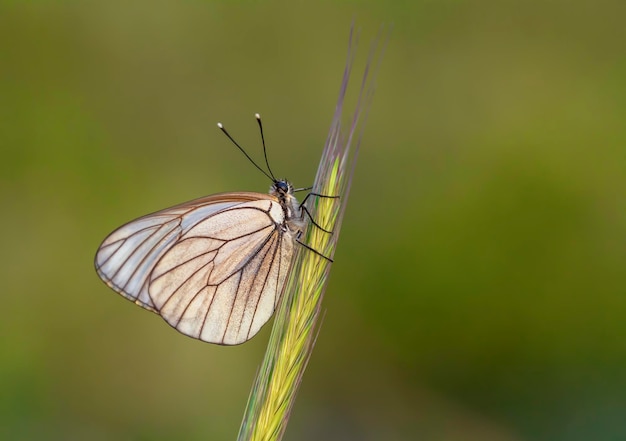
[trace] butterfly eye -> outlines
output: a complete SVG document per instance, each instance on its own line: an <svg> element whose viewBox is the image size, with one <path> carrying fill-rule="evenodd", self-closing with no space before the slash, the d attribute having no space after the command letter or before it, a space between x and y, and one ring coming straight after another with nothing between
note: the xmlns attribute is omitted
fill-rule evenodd
<svg viewBox="0 0 626 441"><path fill-rule="evenodd" d="M289 188L287 183L283 181L277 181L275 185L277 190L282 193L287 193L289 192Z"/></svg>

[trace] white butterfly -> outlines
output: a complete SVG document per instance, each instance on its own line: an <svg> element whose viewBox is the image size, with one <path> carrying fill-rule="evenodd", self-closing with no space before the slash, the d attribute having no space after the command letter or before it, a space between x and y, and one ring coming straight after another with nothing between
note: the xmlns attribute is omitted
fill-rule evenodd
<svg viewBox="0 0 626 441"><path fill-rule="evenodd" d="M291 264L294 248L306 224L304 214L309 212L295 199L293 186L287 180L278 180L264 172L229 135L222 126L217 124L224 132L257 167L273 181L269 194L249 192L237 192L217 194L194 200L142 217L124 225L109 235L100 246L95 257L96 270L101 279L111 288L135 303L162 316L168 323L182 333L207 342L228 345L240 344L252 338L271 317L280 298Z"/></svg>

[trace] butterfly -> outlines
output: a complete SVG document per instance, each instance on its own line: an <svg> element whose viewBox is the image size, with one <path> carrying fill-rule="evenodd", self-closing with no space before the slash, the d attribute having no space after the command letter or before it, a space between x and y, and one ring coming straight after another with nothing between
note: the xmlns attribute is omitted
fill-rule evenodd
<svg viewBox="0 0 626 441"><path fill-rule="evenodd" d="M259 167L219 123L219 127L256 167L273 181L268 193L236 192L216 194L197 199L138 218L113 231L101 244L95 256L95 268L100 278L111 288L136 304L158 314L170 325L185 335L207 342L225 345L236 345L251 339L271 317L278 303L290 269L296 243L331 261L299 240L307 223L306 214L315 226L330 234L315 222L304 205L310 195L335 198L310 192L300 205L293 193L311 188L295 189L289 181L275 178L268 164L260 116L256 114L262 137L265 159L269 174Z"/></svg>

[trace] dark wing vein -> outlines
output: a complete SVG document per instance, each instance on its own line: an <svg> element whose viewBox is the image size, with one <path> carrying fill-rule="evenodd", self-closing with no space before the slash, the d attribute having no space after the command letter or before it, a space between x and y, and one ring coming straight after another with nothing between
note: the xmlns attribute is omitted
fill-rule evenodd
<svg viewBox="0 0 626 441"><path fill-rule="evenodd" d="M150 225L134 231L129 235L125 237L119 239L114 242L105 245L101 245L100 249L103 250L112 246L117 243L121 242L121 245L105 259L101 263L97 263L98 268L103 267L117 252L126 242L130 238L144 232L144 231L158 227L155 232L159 230L162 225L165 225L166 222L158 224ZM118 231L128 226L130 224L125 224L116 231L111 234L113 235ZM169 220L171 221L177 218L180 220L181 218L180 216L176 216ZM159 216L153 216L156 217L167 217L164 215ZM136 221L144 219L142 217Z"/></svg>
<svg viewBox="0 0 626 441"><path fill-rule="evenodd" d="M206 255L220 249L221 245L220 247L195 255L184 261L170 268L166 271L159 275L150 279L151 283L167 275L171 272L183 266L196 259ZM192 240L195 238L186 238L175 245L178 245L188 240ZM208 238L214 240L220 240L218 239ZM214 260L210 260L208 263L212 262ZM196 273L196 270L192 275Z"/></svg>
<svg viewBox="0 0 626 441"><path fill-rule="evenodd" d="M263 295L265 288L275 260L276 254L280 250L280 246L282 239L282 234L278 233L277 243L275 247L273 256L268 269L265 274L265 278L261 287L258 298L257 297L253 315L248 329L247 336L248 337L254 323L254 318L256 314L260 300ZM278 279L277 282L277 290L279 289L278 284ZM262 267L263 262L262 260L261 265Z"/></svg>
<svg viewBox="0 0 626 441"><path fill-rule="evenodd" d="M263 263L267 256L270 252L273 245L275 244L269 244L270 240L276 238L276 232L272 233L268 239L251 258L245 266L240 270L243 278L244 271L249 268L249 267L257 256L260 257L257 270L254 274L253 279L250 284L246 293L239 293L239 285L233 300L226 328L225 327L224 336L230 325L235 303L239 296L240 295L245 295L245 300L242 304L247 305L251 293L256 285L256 281L261 273L260 271L263 266ZM267 271L259 294L262 294L269 275L269 271ZM262 249L267 249L262 257L259 254ZM255 313L259 300L261 295L258 296L255 308ZM253 320L251 320L250 329L252 325ZM240 320L239 327L242 325ZM269 247L265 247L268 243ZM237 331L239 331L238 327Z"/></svg>
<svg viewBox="0 0 626 441"><path fill-rule="evenodd" d="M169 302L178 291L190 280L204 268L213 262L213 260L209 260L209 261L194 271L190 273L190 274L183 282L179 284L176 288L168 297L158 309L164 309ZM203 289L207 286L205 284L194 296ZM190 301L185 309L192 303ZM201 255L205 255L209 253L204 253ZM197 256L198 258L201 256ZM195 259L189 259L194 260Z"/></svg>
<svg viewBox="0 0 626 441"><path fill-rule="evenodd" d="M133 278L137 272L139 268L141 268L146 259L165 241L169 239L167 233L146 252L144 254L137 265L135 265L135 268L128 278L124 286L125 289L128 284ZM141 247L140 245L125 259L125 263L120 266L116 272L117 273L125 264ZM155 232L143 241L142 245L150 238L157 234L166 224L162 224ZM171 231L180 226L180 217L177 223L173 226Z"/></svg>
<svg viewBox="0 0 626 441"><path fill-rule="evenodd" d="M224 331L222 335L222 342L224 342L226 336L227 330L228 332L230 326L230 322L235 305L235 303L238 297L242 279L243 279L243 273L248 264L247 264L239 270L239 275L236 289L234 290L235 294L233 295L228 318L226 322L226 326L224 326ZM217 296L217 290L215 294ZM230 276L233 277L235 276Z"/></svg>
<svg viewBox="0 0 626 441"><path fill-rule="evenodd" d="M266 225L256 230L251 231L241 235L242 236L235 236L227 240L227 241L223 239L211 236L204 235L200 236L189 236L185 237L185 239L198 238L202 238L215 240L222 241L226 242L243 238L254 234L260 232L265 229L271 226L272 225Z"/></svg>

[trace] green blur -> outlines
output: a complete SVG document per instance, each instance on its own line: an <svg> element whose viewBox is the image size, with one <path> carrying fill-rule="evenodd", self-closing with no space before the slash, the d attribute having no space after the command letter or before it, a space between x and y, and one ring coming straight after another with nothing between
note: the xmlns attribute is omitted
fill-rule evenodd
<svg viewBox="0 0 626 441"><path fill-rule="evenodd" d="M311 184L333 114L345 60L351 21L362 31L352 85L356 90L370 44L382 23L393 25L364 134L355 178L326 297L323 325L284 440L416 440L561 441L626 439L626 26L626 3L618 1L419 1L409 2L146 2L86 2L6 1L0 3L0 190L2 199L0 271L4 315L0 321L0 440L234 440L256 369L267 344L269 325L249 343L228 349L184 338L158 317L128 302L99 282L92 261L100 241L116 227L140 215L207 194L229 191L267 191L269 183L214 126L219 120L255 159L263 160L254 112L262 114L272 169L301 187Z"/></svg>

